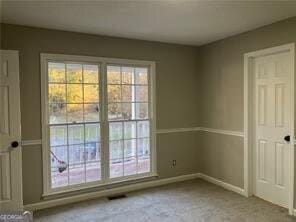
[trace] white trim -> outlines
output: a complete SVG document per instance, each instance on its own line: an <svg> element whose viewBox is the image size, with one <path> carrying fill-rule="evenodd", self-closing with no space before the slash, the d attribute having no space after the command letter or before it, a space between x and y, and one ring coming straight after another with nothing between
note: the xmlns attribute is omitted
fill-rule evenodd
<svg viewBox="0 0 296 222"><path fill-rule="evenodd" d="M253 93L252 75L250 75L252 62L254 58L266 55L289 51L291 55L292 70L291 85L291 130L290 134L294 139L294 118L295 114L294 109L294 87L295 65L295 45L296 44L292 43L270 48L244 54L244 131L245 135L244 142L244 189L246 193L246 196L251 196L254 192L252 187L253 185L253 154L252 149L253 137L252 133L253 123L253 109L252 105L253 98L252 91ZM289 166L290 172L289 195L289 214L292 215L294 207L294 143L290 142L290 160Z"/></svg>
<svg viewBox="0 0 296 222"><path fill-rule="evenodd" d="M117 64L115 65L121 64L133 66L143 66L147 67L152 65L151 64L155 65L155 61L139 60L126 59L114 58L102 57L90 56L76 55L58 54L42 53L40 54L41 58L51 60L57 60L65 62L73 62L90 63L88 62L94 63L98 63L103 64L101 63L110 64Z"/></svg>
<svg viewBox="0 0 296 222"><path fill-rule="evenodd" d="M291 91L291 104L292 102L291 113L292 118L291 133L292 141L294 141L295 135L295 124L294 126L295 120L295 77L296 65L295 58L296 60L295 51L295 43L290 46L291 53L292 73L293 73L291 79L292 86ZM290 193L291 197L290 198L289 209L289 213L292 214L294 208L294 204L295 200L294 201L295 191L295 143L290 142L290 147Z"/></svg>
<svg viewBox="0 0 296 222"><path fill-rule="evenodd" d="M96 188L100 189L100 188L104 189L104 187L109 186L117 185L123 183L135 183L139 180L143 180L151 178L158 177L158 175L156 174L149 173L145 173L140 175L139 174L122 177L120 177L113 179L106 179L106 181L100 181L99 183L95 182L91 183L87 183L90 184L86 186L83 184L77 184L70 187L72 188L65 190L59 190L46 193L43 193L42 196L44 199L47 198L51 198L56 195L67 195L68 193L75 192L83 191L83 192L87 189Z"/></svg>
<svg viewBox="0 0 296 222"><path fill-rule="evenodd" d="M200 131L201 129L201 127L192 127L190 128L180 128L164 129L160 129L156 130L157 135L158 134L162 134L173 133L185 132Z"/></svg>
<svg viewBox="0 0 296 222"><path fill-rule="evenodd" d="M41 139L39 140L22 140L22 146L26 146L37 145L42 145L42 140Z"/></svg>
<svg viewBox="0 0 296 222"><path fill-rule="evenodd" d="M245 190L241 188L230 184L217 179L204 174L200 173L200 178L201 178L211 183L215 184L224 188L228 190L232 191L241 195L245 196Z"/></svg>
<svg viewBox="0 0 296 222"><path fill-rule="evenodd" d="M42 120L42 154L43 174L43 193L47 192L49 189L50 177L50 173L49 168L50 170L49 162L49 158L48 142L49 134L47 129L47 118L48 112L46 106L47 108L47 85L48 79L47 74L46 76L47 70L46 55L41 54L40 57L41 77L41 100Z"/></svg>
<svg viewBox="0 0 296 222"><path fill-rule="evenodd" d="M25 205L23 209L33 211L53 207L59 206L72 203L104 197L118 194L131 192L133 191L145 189L178 182L200 178L210 183L212 183L223 188L239 194L245 196L246 192L243 189L217 179L206 175L201 173L194 173L196 174L191 174L162 179L157 179L150 181L132 184L110 189L106 188L100 191L92 192L65 197L50 200L46 200L41 202L30 204Z"/></svg>
<svg viewBox="0 0 296 222"><path fill-rule="evenodd" d="M296 218L296 209L293 209L293 214Z"/></svg>
<svg viewBox="0 0 296 222"><path fill-rule="evenodd" d="M217 129L201 127L192 127L188 128L180 128L164 129L160 129L156 130L156 133L159 134L177 133L182 132L186 132L199 131L215 133L227 135L242 137L244 137L244 133L239 131L233 131Z"/></svg>
<svg viewBox="0 0 296 222"><path fill-rule="evenodd" d="M151 130L156 134L161 134L176 133L183 132L202 131L207 132L216 133L234 136L244 137L244 133L239 131L233 131L216 129L200 127L191 127L187 128L179 128L165 129ZM37 139L33 140L22 140L22 146L41 145L42 145L42 139ZM294 142L296 145L296 140Z"/></svg>
<svg viewBox="0 0 296 222"><path fill-rule="evenodd" d="M155 103L154 99L156 98L155 85L155 62L150 61L136 60L123 59L99 57L84 56L72 55L52 54L40 53L41 73L41 87L42 91L41 93L42 115L42 144L43 166L43 195L49 195L54 193L67 192L74 190L110 184L116 181L125 181L127 178L132 180L136 178L139 179L146 176L153 176L157 175L156 161L157 161L155 126L156 122L155 117ZM149 113L150 115L148 120L151 123L150 150L151 171L148 173L138 174L131 176L125 176L114 179L108 179L108 147L107 135L103 139L102 157L107 161L102 164L102 177L100 181L91 182L74 185L70 185L63 187L55 188L51 188L50 183L51 183L50 172L49 143L48 116L47 100L48 82L47 69L48 61L60 61L66 63L76 62L84 64L91 63L99 65L102 72L100 76L102 81L99 81L101 90L100 95L105 95L104 99L101 98L100 103L105 104L106 92L107 86L104 82L106 78L106 66L111 64L118 65L136 67L146 67L149 71L149 83L151 87L149 91L150 108ZM106 135L108 131L106 114L107 106L103 105L105 111L101 113L101 120L100 124Z"/></svg>
<svg viewBox="0 0 296 222"><path fill-rule="evenodd" d="M156 134L157 117L156 116L156 75L156 63L154 62L153 61L150 65L150 74L151 72L150 81L151 88L150 93L151 91L150 96L151 105L150 110L150 116L152 124L151 125L151 146L150 146L152 150L151 151L151 161L152 173L156 175L157 173L157 161Z"/></svg>
<svg viewBox="0 0 296 222"><path fill-rule="evenodd" d="M109 189L105 189L100 191L87 193L78 195L61 198L57 199L44 201L37 203L25 205L24 208L26 210L31 210L31 211L43 209L58 206L76 202L104 197L111 195L112 195L134 191L163 185L188 180L195 179L200 177L200 173L195 173L197 174L192 174L179 176L170 178L153 180L153 181L144 182L130 185L127 185L116 188Z"/></svg>
<svg viewBox="0 0 296 222"><path fill-rule="evenodd" d="M216 133L220 134L229 135L233 136L244 137L244 133L239 131L233 131L225 130L217 129L207 128L201 127L200 130L206 132Z"/></svg>

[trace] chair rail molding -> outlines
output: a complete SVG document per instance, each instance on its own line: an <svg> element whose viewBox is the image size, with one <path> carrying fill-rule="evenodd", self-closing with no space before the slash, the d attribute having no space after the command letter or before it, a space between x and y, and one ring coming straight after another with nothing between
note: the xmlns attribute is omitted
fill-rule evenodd
<svg viewBox="0 0 296 222"><path fill-rule="evenodd" d="M211 128L201 127L190 127L188 128L178 128L164 129L160 129L156 130L156 134L161 134L176 133L185 132L200 131L214 133L222 134L227 135L242 137L244 137L244 132L239 131L235 131L225 130Z"/></svg>
<svg viewBox="0 0 296 222"><path fill-rule="evenodd" d="M217 129L202 127L189 127L187 128L178 128L162 129L158 129L154 132L157 134L179 133L186 132L200 131L205 132L221 134L233 136L244 137L244 132L238 131L234 131ZM30 140L22 140L21 144L23 145L21 146L27 146L42 145L42 139L34 139Z"/></svg>
<svg viewBox="0 0 296 222"><path fill-rule="evenodd" d="M28 146L37 145L41 145L42 144L42 140L40 139L36 139L34 140L22 140L21 144L23 145L21 146Z"/></svg>
<svg viewBox="0 0 296 222"><path fill-rule="evenodd" d="M215 133L220 134L229 135L233 136L244 137L244 132L238 131L223 130L219 129L208 128L200 127L200 131L207 132Z"/></svg>
<svg viewBox="0 0 296 222"><path fill-rule="evenodd" d="M163 129L158 129L156 130L156 134L161 134L174 133L185 132L200 131L201 128L199 127L191 127L187 128L179 128Z"/></svg>

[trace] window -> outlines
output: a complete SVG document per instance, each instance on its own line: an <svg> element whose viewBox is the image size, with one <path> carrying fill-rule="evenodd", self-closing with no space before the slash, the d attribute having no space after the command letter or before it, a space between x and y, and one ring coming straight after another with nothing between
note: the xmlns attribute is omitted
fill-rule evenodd
<svg viewBox="0 0 296 222"><path fill-rule="evenodd" d="M154 64L151 62L78 56L41 54L43 100L43 150L44 172L44 194L48 194L103 184L155 175L155 155L153 113L153 76Z"/></svg>
<svg viewBox="0 0 296 222"><path fill-rule="evenodd" d="M150 106L148 93L150 85L148 79L148 68L142 68L123 66L107 65L108 112L109 134L109 168L110 178L114 178L142 173L150 172L150 127L149 108Z"/></svg>

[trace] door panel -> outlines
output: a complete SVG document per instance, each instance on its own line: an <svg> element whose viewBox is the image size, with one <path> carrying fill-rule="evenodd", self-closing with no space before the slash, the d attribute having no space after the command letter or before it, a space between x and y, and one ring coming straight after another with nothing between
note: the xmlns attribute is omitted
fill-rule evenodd
<svg viewBox="0 0 296 222"><path fill-rule="evenodd" d="M8 93L9 89L8 86L0 86L0 97L1 95L0 102L0 116L4 118L2 120L0 123L0 134L8 136L9 134L9 124L8 107Z"/></svg>
<svg viewBox="0 0 296 222"><path fill-rule="evenodd" d="M285 111L284 102L284 97L285 85L283 84L276 84L275 87L275 127L284 127L284 109Z"/></svg>
<svg viewBox="0 0 296 222"><path fill-rule="evenodd" d="M258 178L263 181L266 181L266 176L265 178L266 172L266 150L267 142L263 140L259 140L258 147Z"/></svg>
<svg viewBox="0 0 296 222"><path fill-rule="evenodd" d="M266 97L267 93L267 89L266 85L262 85L258 86L258 100L259 98L258 107L258 121L260 125L264 126L266 123L266 114L267 116L266 109L266 101L267 101Z"/></svg>
<svg viewBox="0 0 296 222"><path fill-rule="evenodd" d="M289 112L291 105L290 85L291 67L289 63L289 53L282 52L277 54L270 55L259 57L254 60L255 74L255 106L257 111L256 120L256 142L257 146L256 153L256 174L255 194L264 199L284 207L288 207L288 185L289 143L284 141L284 137L291 132Z"/></svg>
<svg viewBox="0 0 296 222"><path fill-rule="evenodd" d="M21 157L21 147L12 148L10 144L14 141L20 143L21 139L20 126L20 112L19 89L19 74L18 51L2 50L0 52L1 61L0 70L0 210L21 210L23 205L22 198L22 188Z"/></svg>
<svg viewBox="0 0 296 222"><path fill-rule="evenodd" d="M10 186L11 179L10 178L10 156L8 152L4 152L6 153L0 153L0 158L1 176L0 191L0 201L8 201L11 199Z"/></svg>
<svg viewBox="0 0 296 222"><path fill-rule="evenodd" d="M275 166L276 164L275 170L276 168L275 175L275 179L276 177L275 184L282 187L284 186L284 160L285 144L281 143L275 143L275 155L276 161Z"/></svg>

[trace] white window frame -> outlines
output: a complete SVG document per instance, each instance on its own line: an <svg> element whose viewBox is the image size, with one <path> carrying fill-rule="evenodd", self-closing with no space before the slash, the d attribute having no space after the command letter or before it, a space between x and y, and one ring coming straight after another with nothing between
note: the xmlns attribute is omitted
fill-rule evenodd
<svg viewBox="0 0 296 222"><path fill-rule="evenodd" d="M136 60L112 58L98 57L74 55L40 53L41 71L41 91L42 125L42 146L43 168L43 196L47 196L94 187L123 182L130 181L157 176L156 137L156 122L155 113L156 109L155 105L156 101L155 73L155 62L151 61ZM100 96L101 110L100 116L101 132L101 159L107 160L106 155L106 148L102 148L108 145L108 135L102 135L102 132L108 133L108 121L106 117L108 115L106 105L106 101L107 85L106 81L107 71L107 65L111 64L124 66L147 67L149 71L148 76L150 84L149 95L149 100L150 104L149 108L150 130L150 172L146 173L116 178L108 178L108 168L104 162L102 165L101 181L88 182L80 184L64 186L66 187L51 188L49 142L50 137L48 127L48 108L47 104L48 98L48 61L61 62L67 63L65 62L89 63L98 64L100 69L100 87L104 87Z"/></svg>

